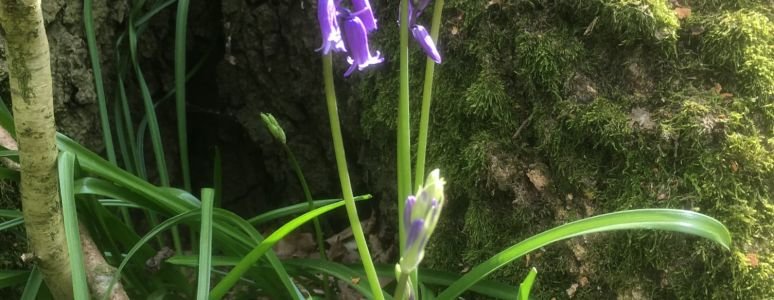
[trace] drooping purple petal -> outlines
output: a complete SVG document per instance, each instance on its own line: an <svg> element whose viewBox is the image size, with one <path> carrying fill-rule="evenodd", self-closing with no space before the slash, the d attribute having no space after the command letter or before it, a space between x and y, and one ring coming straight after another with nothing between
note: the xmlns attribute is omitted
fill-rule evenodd
<svg viewBox="0 0 774 300"><path fill-rule="evenodd" d="M441 64L441 57L438 51L434 42L429 34L425 28L421 25L416 25L411 28L412 34L414 38L419 44L427 56L437 63Z"/></svg>
<svg viewBox="0 0 774 300"><path fill-rule="evenodd" d="M424 230L424 220L419 219L411 222L411 225L408 231L407 236L405 247L407 249L411 248L414 243L419 242L418 240L422 234Z"/></svg>
<svg viewBox="0 0 774 300"><path fill-rule="evenodd" d="M367 31L370 32L377 28L377 21L374 17L373 12L369 0L352 0L353 11L352 15L359 17L363 23Z"/></svg>
<svg viewBox="0 0 774 300"><path fill-rule="evenodd" d="M331 50L345 52L344 43L343 43L340 30L337 19L337 6L334 0L319 0L318 5L318 12L317 16L320 27L322 39L322 44L320 48L316 49L316 51L322 51L323 54L328 54Z"/></svg>
<svg viewBox="0 0 774 300"><path fill-rule="evenodd" d="M342 28L345 46L351 56L347 57L351 67L345 72L344 76L347 77L356 69L361 70L371 65L381 63L383 59L378 51L377 51L375 56L371 54L369 49L367 31L361 19L357 16L350 15L344 18Z"/></svg>

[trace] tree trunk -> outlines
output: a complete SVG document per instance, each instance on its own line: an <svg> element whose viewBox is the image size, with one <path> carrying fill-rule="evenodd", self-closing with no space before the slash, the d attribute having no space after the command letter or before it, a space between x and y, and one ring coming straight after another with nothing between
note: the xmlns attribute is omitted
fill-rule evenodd
<svg viewBox="0 0 774 300"><path fill-rule="evenodd" d="M23 212L30 248L49 288L55 299L72 299L71 273L69 267L69 255L66 247L65 236L57 183L56 163L57 153L55 142L55 125L53 109L52 84L48 43L43 22L40 0L2 0L0 4L0 25L7 43L7 51L11 92L19 150L19 156L21 168L21 188Z"/></svg>

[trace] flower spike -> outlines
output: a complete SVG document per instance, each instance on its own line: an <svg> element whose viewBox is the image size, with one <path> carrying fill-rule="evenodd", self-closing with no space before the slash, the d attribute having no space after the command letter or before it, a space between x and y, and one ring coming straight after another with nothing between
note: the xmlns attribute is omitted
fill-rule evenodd
<svg viewBox="0 0 774 300"><path fill-rule="evenodd" d="M407 235L403 256L395 269L407 273L416 269L423 258L424 254L424 249L437 224L445 200L443 191L445 182L440 176L440 171L436 169L429 174L425 185L419 189L416 196L408 196L404 210L404 224Z"/></svg>

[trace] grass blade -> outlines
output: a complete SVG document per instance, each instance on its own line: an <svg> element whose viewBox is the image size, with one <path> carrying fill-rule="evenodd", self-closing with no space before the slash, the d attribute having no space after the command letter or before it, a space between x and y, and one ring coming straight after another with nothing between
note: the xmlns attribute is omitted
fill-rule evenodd
<svg viewBox="0 0 774 300"><path fill-rule="evenodd" d="M518 289L510 285L491 280L481 280L468 289L468 291L477 293L484 296L501 299L516 299L518 293ZM419 283L423 284L447 287L457 281L463 275L456 273L420 268L417 273L421 274ZM380 277L395 277L395 265L376 265L376 270ZM289 265L300 264L315 264L317 260L309 259L299 259L297 263L292 259L285 262ZM347 265L352 269L359 271L363 269L361 265Z"/></svg>
<svg viewBox="0 0 774 300"><path fill-rule="evenodd" d="M518 300L529 300L529 296L531 291L532 286L536 278L537 274L537 270L533 267L530 271L526 277L522 282L519 287L519 296Z"/></svg>
<svg viewBox="0 0 774 300"><path fill-rule="evenodd" d="M81 245L78 220L73 187L73 179L75 175L75 156L68 152L60 152L58 162L58 169L60 193L62 204L62 209L67 247L69 254L73 288L73 295L75 299L90 299L82 248Z"/></svg>
<svg viewBox="0 0 774 300"><path fill-rule="evenodd" d="M26 278L28 278L29 271L24 271L4 270L0 270L0 289L8 287L12 287L24 282Z"/></svg>
<svg viewBox="0 0 774 300"><path fill-rule="evenodd" d="M20 175L19 171L13 170L6 168L0 167L0 179L5 179L18 182L20 179Z"/></svg>
<svg viewBox="0 0 774 300"><path fill-rule="evenodd" d="M0 231L1 231L21 225L24 223L23 217L18 217L1 223L0 224Z"/></svg>
<svg viewBox="0 0 774 300"><path fill-rule="evenodd" d="M373 295L366 280L352 280L358 278L362 278L365 276L361 269L356 271L342 264L325 260L290 260L286 262L290 268L290 266L300 269L309 269L332 276L340 280L359 292L365 299L372 299ZM392 299L389 292L383 290L383 293L386 299ZM392 276L394 276L394 267L393 272Z"/></svg>
<svg viewBox="0 0 774 300"><path fill-rule="evenodd" d="M189 166L189 160L187 132L186 99L186 44L187 24L189 5L189 0L178 0L175 37L175 71L176 107L179 147L182 172L185 190L191 191L191 184Z"/></svg>
<svg viewBox="0 0 774 300"><path fill-rule="evenodd" d="M202 300L206 300L209 293L211 268L212 264L212 232L213 210L213 206L214 190L207 188L202 189L202 199L201 218L198 273L197 299Z"/></svg>
<svg viewBox="0 0 774 300"><path fill-rule="evenodd" d="M514 260L530 252L557 241L581 235L598 232L633 229L651 229L681 232L706 238L719 244L728 250L732 241L730 234L723 224L713 218L697 213L689 211L669 209L640 209L611 213L580 220L554 228L529 238L501 252L475 267L437 296L441 299L453 299L460 295L477 282L496 270Z"/></svg>
<svg viewBox="0 0 774 300"><path fill-rule="evenodd" d="M79 165L83 171L105 179L112 185L120 186L138 195L146 201L159 208L161 212L167 215L173 215L183 213L194 209L198 210L198 206L188 201L176 197L168 191L157 187L107 162L102 158L63 135L57 134L57 144L61 150L71 152L77 155ZM218 244L231 254L238 255L243 255L260 242L260 235L256 238L249 238L244 234L235 232L230 235L226 233L229 228L217 223L212 224L216 229L214 237ZM278 259L271 252L266 257L293 297L297 297L297 289L293 283L289 281L288 276ZM256 230L242 219L236 218L252 231Z"/></svg>
<svg viewBox="0 0 774 300"><path fill-rule="evenodd" d="M16 138L15 127L13 117L11 112L6 105L2 98L0 98L0 124L5 130L9 132L14 139Z"/></svg>
<svg viewBox="0 0 774 300"><path fill-rule="evenodd" d="M30 273L26 283L22 294L20 300L34 300L38 299L38 293L40 289L43 277L41 272L39 271L37 267L33 267L32 271Z"/></svg>
<svg viewBox="0 0 774 300"><path fill-rule="evenodd" d="M256 226L263 224L276 219L309 211L307 203L300 203L298 204L292 205L273 210L263 213L248 220L251 225ZM342 199L326 199L324 200L317 200L312 202L313 208L317 208L344 200ZM372 199L372 195L367 194L354 197L355 201L367 200Z"/></svg>
<svg viewBox="0 0 774 300"><path fill-rule="evenodd" d="M104 86L101 68L99 50L97 46L96 35L94 29L92 9L93 0L84 0L83 7L83 17L86 39L95 82L95 86L97 97L104 144L105 144L108 159L111 163L116 164L116 157L108 115L107 100L105 94Z"/></svg>
<svg viewBox="0 0 774 300"><path fill-rule="evenodd" d="M254 241L258 244L264 240L262 235L252 226L242 218L230 211L221 209L215 209L215 224L222 224L228 222L246 234ZM265 254L266 259L274 270L281 284L293 299L303 299L298 289L295 285L277 256L272 250Z"/></svg>
<svg viewBox="0 0 774 300"><path fill-rule="evenodd" d="M164 231L178 224L188 220L191 220L201 215L201 211L197 210L187 212L177 215L166 220L152 229L144 236L127 252L118 268L117 269L109 285L109 287L104 296L106 297L112 293L112 289L120 276L123 270L134 255L153 238Z"/></svg>
<svg viewBox="0 0 774 300"><path fill-rule="evenodd" d="M145 114L148 121L148 125L151 137L151 142L162 187L163 186L170 186L168 173L158 120L156 114L153 100L149 89L147 85L137 57L137 49L138 35L135 29L134 16L137 15L141 5L133 6L128 25L128 31L130 54L130 58L138 85L139 85L145 109Z"/></svg>
<svg viewBox="0 0 774 300"><path fill-rule="evenodd" d="M221 207L222 193L222 161L220 149L216 145L213 160L213 186L215 191L214 200L214 207Z"/></svg>
<svg viewBox="0 0 774 300"><path fill-rule="evenodd" d="M144 207L130 202L118 199L99 199L98 201L102 206L107 207L122 207L140 209L144 209ZM130 227L134 227L132 226L130 225Z"/></svg>
<svg viewBox="0 0 774 300"><path fill-rule="evenodd" d="M7 218L14 218L21 217L23 216L21 212L22 211L16 210L0 209L0 217Z"/></svg>
<svg viewBox="0 0 774 300"><path fill-rule="evenodd" d="M343 201L327 205L308 212L294 219L282 226L254 248L213 288L210 294L210 298L214 299L218 299L222 298L244 273L264 254L274 245L287 235L302 225L318 216L344 205Z"/></svg>

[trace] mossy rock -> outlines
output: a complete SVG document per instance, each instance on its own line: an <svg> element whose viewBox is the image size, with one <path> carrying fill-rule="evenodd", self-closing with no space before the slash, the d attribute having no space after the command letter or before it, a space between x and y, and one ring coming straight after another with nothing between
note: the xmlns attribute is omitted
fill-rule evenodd
<svg viewBox="0 0 774 300"><path fill-rule="evenodd" d="M535 298L622 299L774 299L774 203L769 199L774 187L774 105L771 101L771 13L763 1L699 1L689 15L676 16L674 2L625 0L613 1L529 1L447 1L440 45L445 62L437 67L430 135L428 168L440 167L448 182L448 205L425 260L425 266L461 272L524 238L569 221L618 210L654 207L689 209L710 215L727 224L735 240L731 252L701 239L663 232L636 232L601 234L566 241L539 251L496 272L492 277L517 284L532 266L539 270ZM385 153L370 162L375 166L393 166L397 87L397 63L367 76L357 88L365 110L361 122L371 142L369 153ZM417 122L424 59L412 45L412 121ZM396 26L385 26L375 39L390 61L397 61L397 34ZM396 2L376 5L388 14L397 12Z"/></svg>

